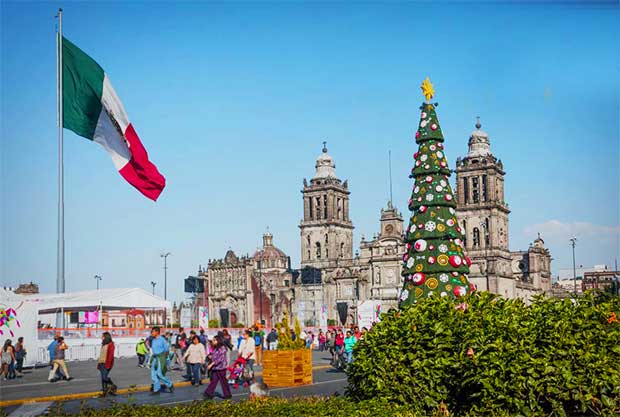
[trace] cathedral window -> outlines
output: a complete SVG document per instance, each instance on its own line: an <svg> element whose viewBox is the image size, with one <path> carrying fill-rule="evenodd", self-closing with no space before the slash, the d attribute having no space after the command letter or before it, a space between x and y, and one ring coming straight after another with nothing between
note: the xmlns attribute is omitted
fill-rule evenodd
<svg viewBox="0 0 620 417"><path fill-rule="evenodd" d="M479 248L480 246L480 233L478 228L477 227L473 229L473 247L475 248Z"/></svg>
<svg viewBox="0 0 620 417"><path fill-rule="evenodd" d="M485 247L489 247L490 241L490 235L489 226L490 226L488 217L485 220Z"/></svg>
<svg viewBox="0 0 620 417"><path fill-rule="evenodd" d="M320 204L321 206L321 201L320 197L317 197L316 200L316 218L318 221L321 217L321 209Z"/></svg>
<svg viewBox="0 0 620 417"><path fill-rule="evenodd" d="M340 245L340 257L343 258L344 258L344 245L343 241Z"/></svg>
<svg viewBox="0 0 620 417"><path fill-rule="evenodd" d="M482 175L482 202L487 201L487 175Z"/></svg>
<svg viewBox="0 0 620 417"><path fill-rule="evenodd" d="M325 195L323 196L323 200L324 218L327 219L328 217L328 208L327 199L327 195Z"/></svg>
<svg viewBox="0 0 620 417"><path fill-rule="evenodd" d="M330 258L329 257L329 250L326 246L326 253L325 251L326 255L326 259Z"/></svg>
<svg viewBox="0 0 620 417"><path fill-rule="evenodd" d="M311 220L312 220L314 216L313 201L314 201L312 197L309 197L309 215Z"/></svg>
<svg viewBox="0 0 620 417"><path fill-rule="evenodd" d="M321 244L320 242L316 242L316 257L317 259L321 259Z"/></svg>
<svg viewBox="0 0 620 417"><path fill-rule="evenodd" d="M472 189L473 199L473 203L478 203L479 201L479 178L477 177L473 177L472 180Z"/></svg>
<svg viewBox="0 0 620 417"><path fill-rule="evenodd" d="M342 219L342 201L339 197L337 200L337 217L338 219Z"/></svg>
<svg viewBox="0 0 620 417"><path fill-rule="evenodd" d="M463 189L464 201L465 203L469 203L469 178L464 178L463 181Z"/></svg>
<svg viewBox="0 0 620 417"><path fill-rule="evenodd" d="M307 259L310 260L311 258L310 249L308 249L307 252Z"/></svg>
<svg viewBox="0 0 620 417"><path fill-rule="evenodd" d="M466 247L467 247L467 234L468 236L467 229L467 224L465 220L464 219L462 223L463 241L463 246Z"/></svg>
<svg viewBox="0 0 620 417"><path fill-rule="evenodd" d="M325 238L325 244L327 245L329 243L328 239L328 235L326 233Z"/></svg>

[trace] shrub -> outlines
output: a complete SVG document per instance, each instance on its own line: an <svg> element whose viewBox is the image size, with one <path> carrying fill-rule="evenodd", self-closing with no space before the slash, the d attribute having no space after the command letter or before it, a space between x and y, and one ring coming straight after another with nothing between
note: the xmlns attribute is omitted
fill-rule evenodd
<svg viewBox="0 0 620 417"><path fill-rule="evenodd" d="M449 298L429 298L402 310L388 312L354 348L354 362L348 367L349 385L348 391L354 400L381 398L400 404L408 404L422 415L445 405L453 415L496 415L500 413L529 416L540 415L620 415L620 323L609 319L612 312L620 312L620 298L595 298L592 293L572 300L537 297L529 307L520 300L508 300L486 293L476 293L463 299L462 304Z"/></svg>
<svg viewBox="0 0 620 417"><path fill-rule="evenodd" d="M335 326L337 325L337 321L334 319L327 319L327 326Z"/></svg>
<svg viewBox="0 0 620 417"><path fill-rule="evenodd" d="M235 402L225 401L221 402L205 401L195 402L185 405L179 405L172 407L166 407L165 415L168 417L207 416L244 417L252 416L287 417L353 417L357 416L374 417L415 417L415 414L407 406L390 404L384 401L377 400L360 402L353 402L344 398L297 398L291 399L273 398ZM87 409L81 410L77 416L86 417L108 417L112 416L133 417L158 417L162 415L162 405L123 405L101 410ZM62 410L60 406L52 408L47 417L69 417Z"/></svg>
<svg viewBox="0 0 620 417"><path fill-rule="evenodd" d="M232 328L243 328L245 327L243 323L236 323L232 325Z"/></svg>
<svg viewBox="0 0 620 417"><path fill-rule="evenodd" d="M299 335L301 334L301 327L298 318L295 318L295 322L294 329L296 336L295 340L292 340L290 330L290 326L287 313L286 315L285 313L282 322L280 326L280 332L278 338L277 350L290 350L305 349L305 341L300 339Z"/></svg>
<svg viewBox="0 0 620 417"><path fill-rule="evenodd" d="M218 328L219 326L219 321L215 319L210 319L212 320L208 320L208 327L211 328Z"/></svg>

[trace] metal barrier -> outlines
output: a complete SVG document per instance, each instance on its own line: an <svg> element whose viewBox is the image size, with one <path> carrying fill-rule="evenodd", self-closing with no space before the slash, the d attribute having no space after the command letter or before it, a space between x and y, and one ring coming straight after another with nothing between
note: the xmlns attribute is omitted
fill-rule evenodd
<svg viewBox="0 0 620 417"><path fill-rule="evenodd" d="M100 344L84 344L82 345L69 345L69 349L65 350L65 361L76 361L97 360L99 357L101 346ZM135 343L131 342L132 343L115 342L115 358L123 358L136 356L135 349ZM50 363L49 352L46 347L38 347L37 351L37 363Z"/></svg>

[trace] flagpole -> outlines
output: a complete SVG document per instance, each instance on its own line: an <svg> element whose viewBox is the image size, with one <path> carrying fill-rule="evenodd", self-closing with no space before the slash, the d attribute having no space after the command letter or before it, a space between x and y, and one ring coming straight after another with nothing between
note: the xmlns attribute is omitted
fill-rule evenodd
<svg viewBox="0 0 620 417"><path fill-rule="evenodd" d="M58 13L57 54L57 93L58 101L57 105L58 117L59 162L58 167L58 230L57 253L57 278L56 289L57 293L65 293L65 262L64 239L64 191L63 187L64 183L63 150L63 87L62 64L62 8L59 8ZM56 327L64 327L64 314L57 314L56 321Z"/></svg>

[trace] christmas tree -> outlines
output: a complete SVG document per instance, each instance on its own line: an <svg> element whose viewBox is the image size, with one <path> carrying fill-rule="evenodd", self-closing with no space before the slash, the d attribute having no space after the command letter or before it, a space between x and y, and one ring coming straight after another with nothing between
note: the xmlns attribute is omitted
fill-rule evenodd
<svg viewBox="0 0 620 417"><path fill-rule="evenodd" d="M416 179L409 204L412 216L405 234L406 252L403 257L403 269L404 283L400 298L400 306L411 304L422 298L434 295L460 297L474 290L467 277L471 260L465 256L462 239L463 235L456 218L456 205L453 192L449 182L450 173L444 152L444 139L436 112L437 103L429 103L434 94L433 87L428 78L420 86L427 101L422 104L419 126L415 138L419 150L412 156L415 161L410 177Z"/></svg>

